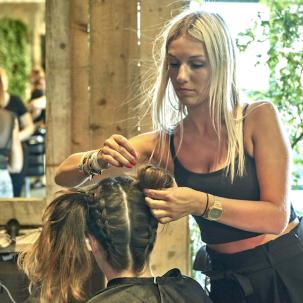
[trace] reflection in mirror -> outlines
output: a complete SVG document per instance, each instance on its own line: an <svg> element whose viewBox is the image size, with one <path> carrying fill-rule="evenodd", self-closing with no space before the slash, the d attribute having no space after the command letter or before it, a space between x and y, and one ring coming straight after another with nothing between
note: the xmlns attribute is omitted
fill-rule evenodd
<svg viewBox="0 0 303 303"><path fill-rule="evenodd" d="M46 105L45 92L45 75L44 71L45 63L45 0L0 0L0 107L2 111L0 118L1 130L1 139L6 132L6 141L0 142L0 183L1 187L0 198L19 197L27 197L44 198L45 194L45 109ZM10 118L12 113L17 119Z"/></svg>

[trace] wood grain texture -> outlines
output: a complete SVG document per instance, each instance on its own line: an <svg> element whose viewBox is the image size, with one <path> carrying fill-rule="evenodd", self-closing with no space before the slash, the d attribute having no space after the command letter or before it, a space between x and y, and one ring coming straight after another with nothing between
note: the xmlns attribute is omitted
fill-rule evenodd
<svg viewBox="0 0 303 303"><path fill-rule="evenodd" d="M121 134L128 137L130 131L129 126L129 121L134 118L129 115L129 91L132 83L133 75L137 72L136 59L137 54L136 31L136 21L137 16L136 9L137 1L132 0L126 1L113 0L109 1L103 1L93 0L90 5L91 35L90 64L92 67L90 75L90 90L91 98L90 102L91 106L90 111L90 129L92 136L92 147L99 148L106 138L115 133Z"/></svg>

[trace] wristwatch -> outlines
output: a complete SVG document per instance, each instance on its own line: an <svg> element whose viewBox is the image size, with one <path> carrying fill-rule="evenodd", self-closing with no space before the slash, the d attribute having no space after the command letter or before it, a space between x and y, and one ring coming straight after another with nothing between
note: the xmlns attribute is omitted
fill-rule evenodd
<svg viewBox="0 0 303 303"><path fill-rule="evenodd" d="M216 221L217 220L222 216L223 212L223 208L221 202L218 201L214 195L214 200L215 198L213 205L209 207L207 214L207 219L212 221Z"/></svg>

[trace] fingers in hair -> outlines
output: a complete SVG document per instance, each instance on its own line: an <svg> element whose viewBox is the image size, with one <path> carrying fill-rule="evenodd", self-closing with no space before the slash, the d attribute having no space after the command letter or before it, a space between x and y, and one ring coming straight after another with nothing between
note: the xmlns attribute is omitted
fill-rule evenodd
<svg viewBox="0 0 303 303"><path fill-rule="evenodd" d="M169 208L169 206L166 201L160 200L155 200L149 197L145 197L145 200L147 204L151 209L155 209L168 210Z"/></svg>
<svg viewBox="0 0 303 303"><path fill-rule="evenodd" d="M112 136L104 142L104 146L102 150L103 154L105 155L109 155L111 156L113 160L111 161L120 163L124 166L131 168L138 163L137 162L136 156L131 153L126 146L121 143L124 140L117 140L114 138L116 137ZM126 140L124 137L120 136L121 137L125 139ZM115 136L119 136L119 135L115 135ZM114 166L114 163L110 163L113 164Z"/></svg>
<svg viewBox="0 0 303 303"><path fill-rule="evenodd" d="M113 135L113 137L117 143L125 148L127 152L128 152L136 159L134 160L138 160L138 154L134 148L126 138L120 135Z"/></svg>
<svg viewBox="0 0 303 303"><path fill-rule="evenodd" d="M169 196L168 191L167 189L160 190L144 189L144 193L147 194L145 195L153 199L157 199L160 200L160 199L164 200L168 200Z"/></svg>

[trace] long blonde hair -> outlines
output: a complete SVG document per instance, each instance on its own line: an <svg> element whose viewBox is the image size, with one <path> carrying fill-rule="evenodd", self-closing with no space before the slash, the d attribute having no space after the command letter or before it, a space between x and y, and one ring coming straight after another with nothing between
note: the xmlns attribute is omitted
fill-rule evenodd
<svg viewBox="0 0 303 303"><path fill-rule="evenodd" d="M171 83L168 73L168 66L167 53L169 45L173 40L185 35L197 41L203 43L207 52L211 68L211 76L209 96L209 106L211 121L221 143L221 137L222 129L226 128L228 141L227 152L228 173L229 171L232 181L236 175L243 175L244 171L243 123L243 115L236 80L236 65L235 46L227 27L222 17L217 14L204 11L184 11L169 21L157 38L154 47L154 59L158 68L155 82L151 90L150 96L150 100L152 104L153 128L161 133L159 146L164 146L166 134L173 127L178 124L181 126L181 139L182 137L182 120L187 114L186 108L181 105Z"/></svg>
<svg viewBox="0 0 303 303"><path fill-rule="evenodd" d="M2 108L4 107L5 97L5 93L7 92L8 86L8 77L6 72L5 69L4 69L0 67L0 108Z"/></svg>

